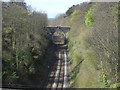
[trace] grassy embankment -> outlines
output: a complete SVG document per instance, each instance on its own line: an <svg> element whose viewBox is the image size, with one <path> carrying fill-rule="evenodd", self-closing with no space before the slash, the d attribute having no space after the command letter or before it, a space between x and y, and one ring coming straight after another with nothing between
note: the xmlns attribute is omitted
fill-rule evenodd
<svg viewBox="0 0 120 90"><path fill-rule="evenodd" d="M50 21L50 25L53 26L69 26L71 27L71 31L67 33L67 36L69 40L68 46L69 50L70 65L71 69L70 76L69 87L74 86L72 87L81 88L109 88L109 87L113 88L120 87L120 85L119 80L120 80L119 76L120 72L118 70L119 65L118 62L118 13L118 7L119 7L118 3L83 3L79 5L74 5L64 14L59 15L55 20Z"/></svg>

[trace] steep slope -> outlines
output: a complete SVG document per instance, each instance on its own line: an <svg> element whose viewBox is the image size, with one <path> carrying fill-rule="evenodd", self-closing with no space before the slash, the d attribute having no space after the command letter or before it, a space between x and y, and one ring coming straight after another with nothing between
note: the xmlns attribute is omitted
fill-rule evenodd
<svg viewBox="0 0 120 90"><path fill-rule="evenodd" d="M2 70L3 86L15 86L20 84L21 85L36 85L37 81L39 81L38 85L44 79L43 77L45 76L47 72L46 70L47 64L47 60L45 59L47 50L49 49L50 43L50 38L49 31L47 31L47 29L43 28L47 26L47 17L45 13L37 12L35 11L31 12L31 11L26 4L27 3L21 2L3 2L2 5L3 20L2 25L3 25L2 36L2 66L3 66ZM39 75L39 79L35 79L38 77Z"/></svg>
<svg viewBox="0 0 120 90"><path fill-rule="evenodd" d="M111 3L113 2L105 3L93 3L89 2L91 3L83 3L79 5L73 5L66 13L59 16L54 20L50 21L50 25L56 26L69 26L71 27L71 31L67 33L67 36L69 40L68 46L69 48L69 52L70 62L71 72L69 73L71 78L70 79L69 85L70 87L81 88L100 88L115 87L116 82L117 83L117 87L119 87L119 83L120 81L118 67L119 66L118 61L119 63L118 54L118 3Z"/></svg>

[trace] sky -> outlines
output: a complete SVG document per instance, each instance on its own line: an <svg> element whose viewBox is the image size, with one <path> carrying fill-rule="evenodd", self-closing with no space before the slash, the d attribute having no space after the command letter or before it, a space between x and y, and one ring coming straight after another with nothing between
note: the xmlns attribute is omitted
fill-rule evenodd
<svg viewBox="0 0 120 90"><path fill-rule="evenodd" d="M83 2L89 1L91 0L26 0L24 1L28 4L26 5L30 5L33 9L37 11L41 11L47 13L49 19L50 18L55 18L55 16L59 14L64 13L73 5L79 4Z"/></svg>

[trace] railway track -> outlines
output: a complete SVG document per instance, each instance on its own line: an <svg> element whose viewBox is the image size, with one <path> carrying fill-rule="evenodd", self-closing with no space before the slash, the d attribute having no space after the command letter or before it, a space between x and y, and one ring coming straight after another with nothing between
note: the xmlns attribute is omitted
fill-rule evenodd
<svg viewBox="0 0 120 90"><path fill-rule="evenodd" d="M47 88L55 90L67 88L67 82L69 77L68 76L68 67L67 54L66 47L63 46L65 45L61 45L57 46L57 51L54 52L55 56L55 59L54 56L50 56L53 57L53 62L48 62L52 64L49 65L51 65L48 72L48 75L44 81L38 85L27 85L29 86L23 85L16 85L12 87L9 88L18 89L24 89L35 88L39 88L37 89L42 88ZM9 87L5 87L3 88L7 88Z"/></svg>
<svg viewBox="0 0 120 90"><path fill-rule="evenodd" d="M67 67L67 54L66 49L62 48L62 50L59 45L57 48L57 51L55 52L56 54L56 58L57 56L56 61L52 67L51 68L51 72L50 72L48 77L49 77L48 81L47 82L46 88L55 89L60 89L67 88L67 78L68 80L67 74L67 70L68 72Z"/></svg>

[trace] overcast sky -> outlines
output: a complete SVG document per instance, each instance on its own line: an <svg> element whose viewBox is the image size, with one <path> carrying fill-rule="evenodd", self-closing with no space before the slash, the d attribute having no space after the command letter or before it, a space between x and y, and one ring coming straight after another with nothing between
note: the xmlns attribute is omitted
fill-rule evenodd
<svg viewBox="0 0 120 90"><path fill-rule="evenodd" d="M37 11L42 11L46 13L47 13L48 17L49 18L53 18L57 15L61 13L65 13L68 9L70 7L73 5L79 4L86 1L91 1L89 0L25 0L25 1L27 4L33 6L31 7Z"/></svg>

